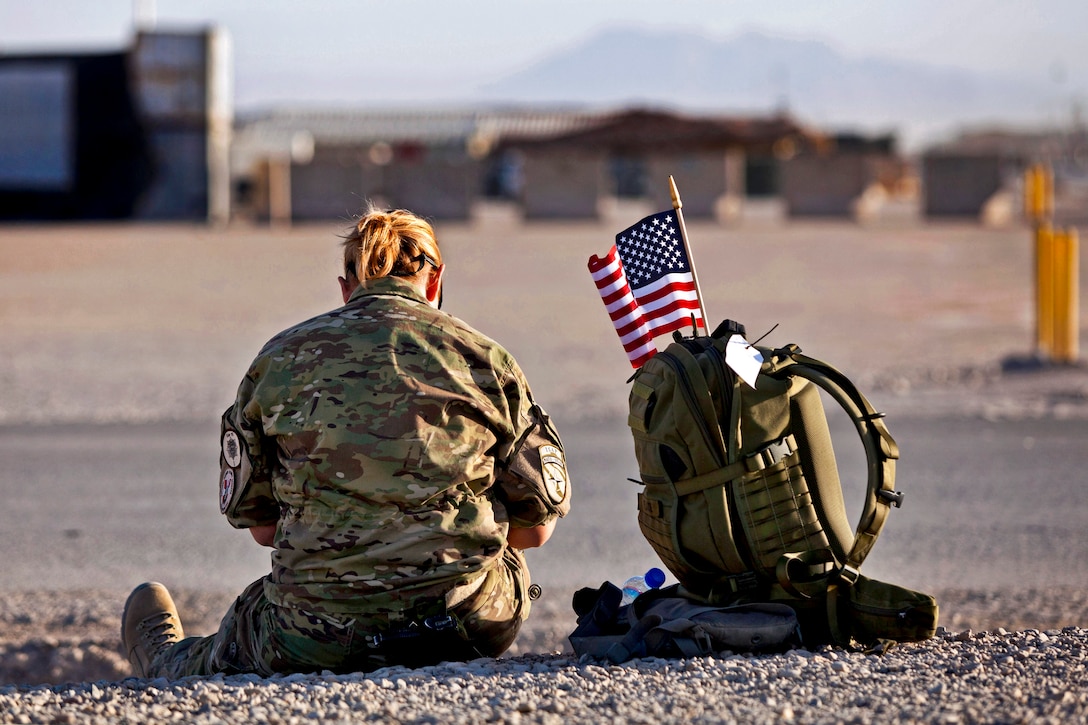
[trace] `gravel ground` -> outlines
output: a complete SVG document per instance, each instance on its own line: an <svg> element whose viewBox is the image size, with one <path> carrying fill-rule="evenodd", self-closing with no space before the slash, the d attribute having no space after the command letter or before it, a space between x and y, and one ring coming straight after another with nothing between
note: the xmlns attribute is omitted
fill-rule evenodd
<svg viewBox="0 0 1088 725"><path fill-rule="evenodd" d="M297 675L264 679L253 676L189 678L173 682L132 678L119 649L119 613L124 594L94 591L9 593L0 596L0 621L6 634L0 645L0 684L0 695L0 714L10 723L183 722L481 722L538 723L622 721L823 722L1076 722L1088 719L1088 631L1071 623L1084 621L1088 591L1057 588L1019 592L1011 596L959 590L938 591L945 626L928 642L899 645L881 657L830 647L759 656L729 654L686 660L640 659L618 666L572 655L565 639L573 627L572 613L559 597L535 607L531 623L507 657L416 669L388 668L364 675ZM179 591L178 606L191 633L211 632L230 596Z"/></svg>
<svg viewBox="0 0 1088 725"><path fill-rule="evenodd" d="M899 645L881 657L831 647L761 656L729 654L686 660L640 659L617 666L573 655L565 638L575 625L565 595L536 603L530 623L506 657L416 669L388 668L364 675L319 674L262 679L252 676L189 678L174 682L132 678L119 646L119 615L124 593L99 591L6 593L0 596L0 714L11 723L160 722L171 720L198 723L238 722L299 723L318 721L547 723L619 721L826 722L1074 722L1088 719L1088 632L1074 623L1085 623L1088 591L1058 588L1001 594L966 590L937 591L945 626L928 642ZM200 592L176 592L179 609L190 633L210 634L231 595Z"/></svg>
<svg viewBox="0 0 1088 725"><path fill-rule="evenodd" d="M10 722L181 721L194 723L253 722L284 723L326 722L513 723L710 721L731 722L863 723L880 722L1083 722L1088 713L1088 677L1084 672L1088 630L1045 631L942 634L927 643L896 649L881 657L830 649L771 656L728 655L684 660L641 659L615 667L553 654L528 655L498 663L482 660L417 669L389 668L366 675L191 678L177 682L137 680L50 688L0 688L0 703Z"/></svg>
<svg viewBox="0 0 1088 725"><path fill-rule="evenodd" d="M642 659L618 666L574 658L565 639L574 626L569 592L549 588L513 649L501 659L345 676L215 677L168 682L133 679L119 651L119 616L129 583L106 589L0 589L0 721L38 723L113 722L555 722L1082 722L1088 720L1087 630L1088 590L1080 579L1063 588L927 589L940 600L942 630L931 641L896 647L882 657L832 648L757 656L730 655L684 660ZM259 230L231 231L225 239L203 229L95 227L79 230L17 229L0 241L0 315L6 344L0 351L0 423L8 425L204 419L220 410L249 357L274 330L333 303L333 237L327 228L271 237ZM1030 347L1030 288L1023 232L991 232L965 227L894 230L878 236L849 225L739 231L696 227L694 233L727 241L700 258L702 269L727 269L732 254L768 265L744 280L703 281L712 302L761 331L781 321L784 335L843 368L891 413L990 420L1067 420L1088 418L1088 379L1080 366L1033 373L1001 366L1007 355ZM588 429L623 412L623 360L590 285L578 275L589 253L605 252L612 229L542 225L483 236L470 227L449 230L451 258L459 263L450 285L460 313L508 344L565 430ZM178 589L174 593L188 633L210 634L235 592ZM503 261L527 272L495 281L487 239L505 241L508 232L519 243L502 249ZM473 289L521 295L521 288L540 290L540 305L508 310ZM260 293L265 279L296 276L274 299ZM777 279L774 300L755 282ZM64 289L82 302L70 308L56 291ZM583 315L592 309L584 324L559 323Z"/></svg>

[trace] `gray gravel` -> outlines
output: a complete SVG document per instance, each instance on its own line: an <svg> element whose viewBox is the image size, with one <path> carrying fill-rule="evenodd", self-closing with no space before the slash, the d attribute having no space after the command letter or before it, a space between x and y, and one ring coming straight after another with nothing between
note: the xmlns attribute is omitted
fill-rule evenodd
<svg viewBox="0 0 1088 725"><path fill-rule="evenodd" d="M507 657L416 669L388 668L365 675L297 675L264 679L253 676L186 678L175 682L131 678L119 646L120 591L22 592L0 594L0 684L0 697L0 712L4 723L183 722L483 722L538 723L619 721L822 722L1074 722L1088 719L1088 630L1074 624L1085 621L1088 591L1055 588L1012 593L953 590L937 592L946 626L929 642L899 645L881 657L832 647L758 656L729 654L686 660L641 659L618 666L573 655L565 638L574 625L567 592L537 603L530 624ZM212 631L231 594L177 592L178 606L190 634Z"/></svg>
<svg viewBox="0 0 1088 725"><path fill-rule="evenodd" d="M977 633L940 631L937 637L922 644L903 645L880 657L830 648L757 656L730 654L684 660L642 659L616 666L567 654L528 654L497 661L487 659L415 669L387 668L365 675L219 676L175 681L138 679L47 687L8 686L0 688L0 709L9 723L115 722L119 721L217 723L389 722L436 723L481 722L528 723L593 722L849 722L1083 722L1088 716L1088 674L1085 669L1088 630L1070 627L1061 630Z"/></svg>

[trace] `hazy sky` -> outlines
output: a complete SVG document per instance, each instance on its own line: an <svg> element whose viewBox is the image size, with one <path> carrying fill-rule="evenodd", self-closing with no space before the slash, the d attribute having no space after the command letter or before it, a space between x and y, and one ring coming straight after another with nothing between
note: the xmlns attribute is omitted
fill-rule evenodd
<svg viewBox="0 0 1088 725"><path fill-rule="evenodd" d="M229 30L234 49L236 96L240 109L278 101L352 102L451 100L476 85L496 79L608 27L631 25L690 30L721 40L751 29L787 37L822 40L849 57L879 56L1022 76L1063 89L1072 97L1088 95L1088 1L1084 0L747 0L550 0L546 2L519 0L97 0L0 0L0 52L16 53L77 48L124 48L131 38L135 8L153 9L159 29L217 24Z"/></svg>

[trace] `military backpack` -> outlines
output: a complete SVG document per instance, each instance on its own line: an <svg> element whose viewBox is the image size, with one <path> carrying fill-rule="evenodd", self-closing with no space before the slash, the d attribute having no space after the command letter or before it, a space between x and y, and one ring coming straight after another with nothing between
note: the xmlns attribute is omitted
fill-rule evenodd
<svg viewBox="0 0 1088 725"><path fill-rule="evenodd" d="M769 602L789 605L797 613L804 645L918 641L934 635L939 607L932 596L862 576L860 568L880 533L891 508L901 506L903 495L893 487L898 449L882 418L845 375L826 363L803 354L795 344L779 348L755 347L762 357L754 387L743 381L725 361L730 340L743 342L744 326L726 319L710 336L680 337L634 373L629 398L629 419L642 486L638 496L638 519L642 533L677 580L685 597L716 606ZM845 410L863 444L867 465L867 486L860 520L852 530L847 514L821 390Z"/></svg>

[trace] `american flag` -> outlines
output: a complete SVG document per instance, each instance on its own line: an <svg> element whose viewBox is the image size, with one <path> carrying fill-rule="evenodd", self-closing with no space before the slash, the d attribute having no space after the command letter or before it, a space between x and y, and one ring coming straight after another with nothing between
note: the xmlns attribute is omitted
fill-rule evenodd
<svg viewBox="0 0 1088 725"><path fill-rule="evenodd" d="M588 267L631 363L634 368L640 367L655 354L654 337L680 329L689 324L693 313L699 326L704 328L693 272L681 238L676 211L670 210L649 216L617 235L615 244L603 258L591 256Z"/></svg>

